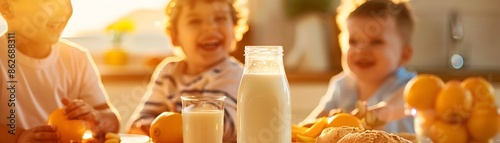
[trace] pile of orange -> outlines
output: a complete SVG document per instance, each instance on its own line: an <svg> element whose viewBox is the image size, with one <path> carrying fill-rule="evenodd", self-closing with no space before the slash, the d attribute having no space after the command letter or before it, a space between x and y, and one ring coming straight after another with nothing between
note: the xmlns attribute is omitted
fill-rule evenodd
<svg viewBox="0 0 500 143"><path fill-rule="evenodd" d="M495 102L494 90L492 85L483 78L479 77L470 77L461 82L457 80L451 80L445 83L438 76L427 74L421 74L413 78L406 86L404 92L404 97L407 104L412 108L416 110L415 123L415 127L417 134L428 137L437 143L455 143L478 142L487 142L493 138L500 130L500 116L497 110L497 106Z"/></svg>
<svg viewBox="0 0 500 143"><path fill-rule="evenodd" d="M65 116L64 109L60 108L62 109L57 109L52 112L49 116L48 121L48 125L52 125L56 127L56 129L60 136L60 141L64 143L69 143L71 140L78 141L82 140L84 134L88 129L89 131L88 126L85 121L81 120L68 120Z"/></svg>
<svg viewBox="0 0 500 143"><path fill-rule="evenodd" d="M292 142L315 142L316 138L320 135L323 130L324 129L330 127L337 127L344 126L357 127L361 129L363 129L363 125L360 119L359 120L356 116L346 113L339 113L329 117L323 117L317 120L316 121L312 126L308 127L304 127L296 125L292 125Z"/></svg>

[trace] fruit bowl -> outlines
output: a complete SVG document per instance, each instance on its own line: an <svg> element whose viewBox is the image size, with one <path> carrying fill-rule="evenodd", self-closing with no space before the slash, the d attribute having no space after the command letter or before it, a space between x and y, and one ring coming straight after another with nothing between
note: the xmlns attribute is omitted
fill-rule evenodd
<svg viewBox="0 0 500 143"><path fill-rule="evenodd" d="M419 142L426 143L434 142L437 143L445 143L449 142L456 143L466 142L475 143L485 143L492 142L497 135L500 129L500 115L498 111L498 105L496 105L494 93L492 85L484 79L480 77L469 77L463 81L451 80L445 83L438 77L432 75L417 75L406 85L404 93L406 102L412 109L412 113L414 120L415 131Z"/></svg>

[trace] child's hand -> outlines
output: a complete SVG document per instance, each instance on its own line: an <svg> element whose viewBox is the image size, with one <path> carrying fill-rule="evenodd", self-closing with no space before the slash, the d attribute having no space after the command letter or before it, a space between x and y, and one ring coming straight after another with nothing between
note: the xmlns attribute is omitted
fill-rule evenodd
<svg viewBox="0 0 500 143"><path fill-rule="evenodd" d="M150 131L150 127L152 123L155 118L144 118L146 119L141 119L141 120L134 123L130 129L128 133L131 134L138 134L145 135L149 136Z"/></svg>
<svg viewBox="0 0 500 143"><path fill-rule="evenodd" d="M406 108L405 105L405 101L402 95L403 95L403 88L402 88L397 91L394 94L391 98L386 101L380 103L371 107L368 107L368 110L372 112L380 119L384 121L391 122L399 120L409 116L412 116L405 112Z"/></svg>
<svg viewBox="0 0 500 143"><path fill-rule="evenodd" d="M87 121L93 124L93 125L97 125L99 120L98 121L98 116L97 112L93 107L81 100L77 99L71 101L66 98L64 98L63 100L62 98L62 103L66 106L65 111L65 113L68 119L79 119Z"/></svg>
<svg viewBox="0 0 500 143"><path fill-rule="evenodd" d="M44 126L40 126L24 131L20 136L18 140L18 142L22 142L23 143L27 142L46 143L50 143L59 142L60 136L56 131L56 127L55 126L51 126L45 125Z"/></svg>
<svg viewBox="0 0 500 143"><path fill-rule="evenodd" d="M372 106L368 107L366 101L357 101L356 104L356 109L351 112L351 114L355 116L362 121L363 125L366 129L376 129L381 130L386 125L387 121L380 118L378 112L376 112L380 109L384 109L383 107L387 104L379 104Z"/></svg>

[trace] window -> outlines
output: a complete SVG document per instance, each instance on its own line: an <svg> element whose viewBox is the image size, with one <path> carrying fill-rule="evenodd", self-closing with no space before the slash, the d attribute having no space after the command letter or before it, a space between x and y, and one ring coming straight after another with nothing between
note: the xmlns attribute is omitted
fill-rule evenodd
<svg viewBox="0 0 500 143"><path fill-rule="evenodd" d="M166 35L164 31L164 27L162 23L165 18L164 9L169 0L72 0L73 10L73 14L62 34L62 38L66 39L86 47L92 53L101 53L110 48L112 45L111 35L104 32L107 26L123 18L127 18L134 21L135 29L133 33L126 35L123 39L122 46L131 53L136 54L150 54L169 53L172 47L170 40Z"/></svg>
<svg viewBox="0 0 500 143"><path fill-rule="evenodd" d="M72 0L73 10L73 15L70 20L65 30L62 35L64 37L74 37L83 36L80 34L90 31L100 32L104 30L106 26L123 17L138 10L145 9L154 9L162 12L162 11L168 2L168 0Z"/></svg>

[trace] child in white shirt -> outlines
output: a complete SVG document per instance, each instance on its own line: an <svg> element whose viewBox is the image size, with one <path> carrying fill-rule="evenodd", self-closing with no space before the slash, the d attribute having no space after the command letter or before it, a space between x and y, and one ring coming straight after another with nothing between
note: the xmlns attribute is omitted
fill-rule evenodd
<svg viewBox="0 0 500 143"><path fill-rule="evenodd" d="M119 119L104 90L94 63L86 50L72 43L59 39L63 29L72 14L71 0L47 0L43 1L21 0L0 0L0 12L8 25L7 33L0 33L0 71L0 83L1 87L0 106L0 118L1 116L0 134L2 142L16 143L37 142L57 142L60 137L55 126L47 126L47 120L51 112L60 108L64 108L68 119L80 119L88 121L92 129L101 136L104 132L117 132L119 128Z"/></svg>

